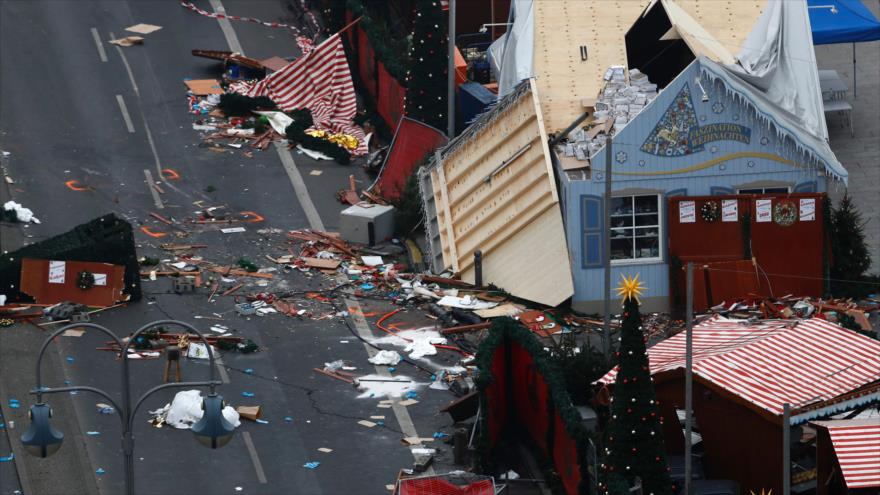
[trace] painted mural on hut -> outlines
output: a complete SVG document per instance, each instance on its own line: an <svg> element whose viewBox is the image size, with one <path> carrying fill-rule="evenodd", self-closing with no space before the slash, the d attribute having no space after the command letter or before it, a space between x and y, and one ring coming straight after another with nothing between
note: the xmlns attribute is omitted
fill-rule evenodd
<svg viewBox="0 0 880 495"><path fill-rule="evenodd" d="M729 91L722 79L706 77L699 61L695 61L661 92L658 97L613 137L612 162L614 199L611 213L612 263L613 279L637 271L645 282L648 311L665 309L668 295L668 256L666 252L666 197L712 195L762 191L823 192L827 189L825 165L820 156L797 138L800 129L786 129L770 115L758 113L746 95ZM605 159L604 149L592 157L590 172L581 181L563 176L566 228L575 284L575 302L590 302L583 308L592 309L602 298L602 257L601 252Z"/></svg>

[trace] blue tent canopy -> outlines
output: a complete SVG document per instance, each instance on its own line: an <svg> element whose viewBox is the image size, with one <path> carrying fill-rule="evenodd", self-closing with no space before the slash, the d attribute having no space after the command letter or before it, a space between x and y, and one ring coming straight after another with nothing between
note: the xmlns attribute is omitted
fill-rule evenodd
<svg viewBox="0 0 880 495"><path fill-rule="evenodd" d="M880 40L880 22L860 0L808 0L809 12L814 45L865 42Z"/></svg>

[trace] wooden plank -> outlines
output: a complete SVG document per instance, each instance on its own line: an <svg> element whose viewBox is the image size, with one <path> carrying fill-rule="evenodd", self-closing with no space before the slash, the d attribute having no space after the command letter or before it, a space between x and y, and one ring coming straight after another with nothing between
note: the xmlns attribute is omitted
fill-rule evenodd
<svg viewBox="0 0 880 495"><path fill-rule="evenodd" d="M437 166L438 180L440 193L444 214L444 220L446 227L447 244L449 249L452 268L455 273L459 271L458 255L456 248L455 232L452 227L452 217L450 211L448 197L447 185L444 167L439 149L435 154Z"/></svg>
<svg viewBox="0 0 880 495"><path fill-rule="evenodd" d="M535 78L529 79L534 109L540 136L547 174L547 178L549 182L548 186L550 189L554 200L558 202L558 194L555 183L554 174L549 147L548 142L548 137L544 125L544 121L540 105L540 100Z"/></svg>

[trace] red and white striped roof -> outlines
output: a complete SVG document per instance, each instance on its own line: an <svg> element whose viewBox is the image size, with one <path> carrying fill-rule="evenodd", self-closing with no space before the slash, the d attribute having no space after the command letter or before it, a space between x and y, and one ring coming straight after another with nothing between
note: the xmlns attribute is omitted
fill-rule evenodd
<svg viewBox="0 0 880 495"><path fill-rule="evenodd" d="M829 401L880 379L880 342L823 320L746 322L716 316L693 328L693 373L772 414L781 415L784 403L790 403L792 410ZM686 334L682 332L651 347L648 351L652 375L685 367ZM597 382L613 384L617 372L615 368Z"/></svg>
<svg viewBox="0 0 880 495"><path fill-rule="evenodd" d="M880 418L864 420L817 421L814 424L827 428L846 484L849 489L880 487Z"/></svg>

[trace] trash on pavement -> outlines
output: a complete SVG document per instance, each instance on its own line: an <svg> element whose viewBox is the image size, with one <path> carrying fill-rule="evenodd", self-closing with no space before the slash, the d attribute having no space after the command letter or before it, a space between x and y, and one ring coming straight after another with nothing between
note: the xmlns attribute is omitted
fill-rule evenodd
<svg viewBox="0 0 880 495"><path fill-rule="evenodd" d="M318 467L320 464L320 462L316 461L311 461L313 462L308 462L303 465L303 467L310 469L314 469Z"/></svg>
<svg viewBox="0 0 880 495"><path fill-rule="evenodd" d="M236 409L240 417L255 421L261 418L261 406L257 405L258 406L237 406Z"/></svg>
<svg viewBox="0 0 880 495"><path fill-rule="evenodd" d="M160 26L142 23L139 23L125 28L126 31L134 32L140 34L148 34L157 31L163 28Z"/></svg>
<svg viewBox="0 0 880 495"><path fill-rule="evenodd" d="M108 42L115 45L123 47L131 47L131 46L143 44L144 38L140 36L129 36L122 38L109 40Z"/></svg>
<svg viewBox="0 0 880 495"><path fill-rule="evenodd" d="M368 359L369 362L376 365L396 365L400 362L401 358L400 354L395 351L387 350L381 350L372 357Z"/></svg>
<svg viewBox="0 0 880 495"><path fill-rule="evenodd" d="M31 210L14 201L7 201L3 206L3 213L0 217L0 220L4 220L15 221L25 223L31 223L40 224L41 222L36 218Z"/></svg>
<svg viewBox="0 0 880 495"><path fill-rule="evenodd" d="M178 429L188 429L202 417L204 413L202 409L203 398L199 390L186 390L177 393L171 403L149 413L154 416L151 422L157 427L166 424ZM232 407L227 405L223 408L222 413L225 419L231 423L236 428L240 426L239 413Z"/></svg>

